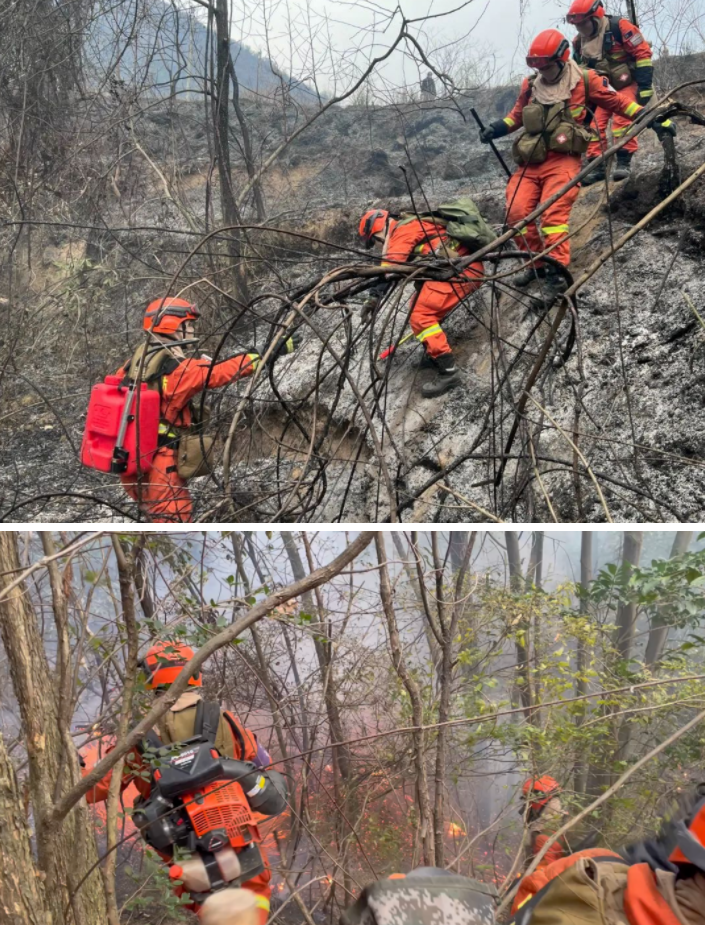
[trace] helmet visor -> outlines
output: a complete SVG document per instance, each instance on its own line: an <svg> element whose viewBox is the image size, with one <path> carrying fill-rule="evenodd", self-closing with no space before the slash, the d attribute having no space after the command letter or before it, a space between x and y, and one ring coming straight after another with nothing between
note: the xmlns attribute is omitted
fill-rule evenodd
<svg viewBox="0 0 705 925"><path fill-rule="evenodd" d="M549 66L559 60L554 56L544 56L528 55L526 60L529 67L540 70Z"/></svg>
<svg viewBox="0 0 705 925"><path fill-rule="evenodd" d="M592 17L592 11L585 13L568 13L566 17L567 22L574 25L579 24L583 22Z"/></svg>

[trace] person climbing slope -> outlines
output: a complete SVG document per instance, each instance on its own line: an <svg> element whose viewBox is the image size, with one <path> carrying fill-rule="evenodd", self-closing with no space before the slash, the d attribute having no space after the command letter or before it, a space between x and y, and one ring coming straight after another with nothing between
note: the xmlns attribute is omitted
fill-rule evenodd
<svg viewBox="0 0 705 925"><path fill-rule="evenodd" d="M425 399L441 395L462 384L462 377L449 343L440 322L465 298L480 287L484 279L483 263L478 261L471 264L462 271L463 281L427 281L417 283L417 290L412 299L412 308L409 320L412 331L424 349L424 357L437 369L437 379L423 384L421 391ZM382 245L382 266L387 267L412 262L417 259L434 255L448 259L456 259L471 255L473 250L453 239L446 230L447 222L434 213L394 217L384 209L371 209L362 216L359 223L359 235L368 250L376 244ZM389 287L388 282L384 281L373 289L363 307L362 320L366 320L376 312ZM479 222L485 223L477 212Z"/></svg>
<svg viewBox="0 0 705 925"><path fill-rule="evenodd" d="M591 68L608 79L610 85L633 101L645 107L653 96L653 67L651 46L644 38L638 27L625 18L607 15L602 0L573 0L567 15L567 22L576 26L578 32L573 41L573 57L579 65ZM616 142L628 131L632 121L618 113L612 113L599 105L595 111L593 125L599 134L590 144L586 153L588 162L595 159L609 146L606 139L606 130L611 120L612 136ZM617 153L613 180L622 180L630 175L632 157L638 148L638 138L632 138ZM604 162L582 180L585 186L605 179L606 171Z"/></svg>
<svg viewBox="0 0 705 925"><path fill-rule="evenodd" d="M480 139L484 144L516 131L523 126L525 130L513 146L513 156L519 166L508 182L506 193L506 221L510 226L518 223L573 179L581 169L581 155L587 151L591 138L588 127L593 106L601 106L607 111L632 121L644 108L628 96L613 89L607 79L594 70L579 67L570 57L570 44L559 30L550 29L542 32L532 41L526 61L537 72L535 76L524 78L516 104L504 119L495 121L480 132ZM579 185L575 185L546 209L540 218L540 230L534 222L527 225L517 237L518 247L538 254L546 245L557 262L568 268L571 259L570 214L579 193ZM538 260L513 279L516 286L527 286L536 278L544 279L544 295L549 302L566 290L568 284L557 269ZM655 132L669 131L672 123L668 120L652 124Z"/></svg>

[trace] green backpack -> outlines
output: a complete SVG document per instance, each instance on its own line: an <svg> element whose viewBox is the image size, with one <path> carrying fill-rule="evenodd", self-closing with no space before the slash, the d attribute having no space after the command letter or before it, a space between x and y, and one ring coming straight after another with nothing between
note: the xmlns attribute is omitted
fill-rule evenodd
<svg viewBox="0 0 705 925"><path fill-rule="evenodd" d="M434 211L406 217L401 221L406 222L418 219L429 219L444 226L448 235L464 246L472 250L476 250L492 243L498 237L485 220L475 202L470 197L463 197L440 205Z"/></svg>

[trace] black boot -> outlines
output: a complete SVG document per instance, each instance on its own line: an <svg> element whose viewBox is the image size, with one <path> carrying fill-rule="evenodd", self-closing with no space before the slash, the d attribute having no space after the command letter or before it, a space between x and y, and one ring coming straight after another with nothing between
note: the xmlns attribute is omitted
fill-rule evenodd
<svg viewBox="0 0 705 925"><path fill-rule="evenodd" d="M459 370L455 362L455 356L451 353L445 353L434 359L438 370L438 376L433 380L422 385L421 393L424 398L433 398L444 394L462 383L462 378Z"/></svg>
<svg viewBox="0 0 705 925"><path fill-rule="evenodd" d="M622 149L616 154L616 164L613 176L613 180L618 181L629 178L631 171L632 152L627 152Z"/></svg>
<svg viewBox="0 0 705 925"><path fill-rule="evenodd" d="M519 288L525 288L537 279L544 279L546 275L546 267L542 265L536 266L528 264L526 268L521 272L511 277L511 284Z"/></svg>
<svg viewBox="0 0 705 925"><path fill-rule="evenodd" d="M421 370L433 369L437 369L437 365L435 359L431 357L427 350L423 348L421 357L418 368Z"/></svg>
<svg viewBox="0 0 705 925"><path fill-rule="evenodd" d="M545 299L552 302L566 291L568 287L568 283L564 277L553 267L549 267L547 272L545 281L542 288L543 294Z"/></svg>
<svg viewBox="0 0 705 925"><path fill-rule="evenodd" d="M604 181L606 175L605 164L604 160L602 164L598 165L594 170L582 179L581 184L583 186L589 186L597 182ZM592 162L596 160L596 157L586 158L586 162L585 166L588 166Z"/></svg>

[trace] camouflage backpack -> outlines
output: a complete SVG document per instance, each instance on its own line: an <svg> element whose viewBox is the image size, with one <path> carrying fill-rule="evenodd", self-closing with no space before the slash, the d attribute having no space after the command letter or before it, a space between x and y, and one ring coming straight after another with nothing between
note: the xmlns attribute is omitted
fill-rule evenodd
<svg viewBox="0 0 705 925"><path fill-rule="evenodd" d="M406 875L395 875L391 878L373 883L365 888L355 904L340 916L340 925L449 925L493 925L496 891L492 886L436 868L419 868Z"/></svg>

